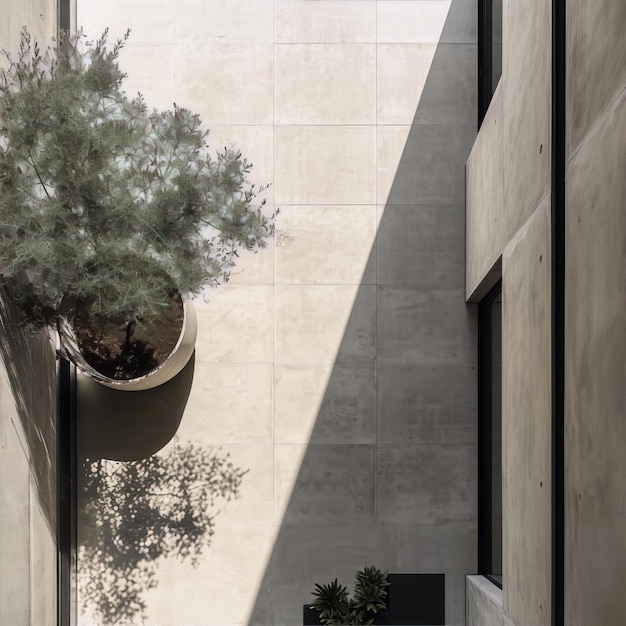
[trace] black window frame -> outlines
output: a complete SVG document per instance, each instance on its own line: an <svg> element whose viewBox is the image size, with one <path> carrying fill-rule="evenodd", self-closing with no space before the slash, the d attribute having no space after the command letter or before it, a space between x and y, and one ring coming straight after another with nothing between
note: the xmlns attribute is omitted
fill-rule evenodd
<svg viewBox="0 0 626 626"><path fill-rule="evenodd" d="M478 127L479 129L487 111L498 82L493 80L494 51L493 6L494 0L478 0Z"/></svg>
<svg viewBox="0 0 626 626"><path fill-rule="evenodd" d="M493 573L493 526L492 522L493 516L492 484L493 478L493 439L492 400L493 402L492 358L493 304L502 299L502 284L501 278L478 304L478 572L502 589L502 575Z"/></svg>

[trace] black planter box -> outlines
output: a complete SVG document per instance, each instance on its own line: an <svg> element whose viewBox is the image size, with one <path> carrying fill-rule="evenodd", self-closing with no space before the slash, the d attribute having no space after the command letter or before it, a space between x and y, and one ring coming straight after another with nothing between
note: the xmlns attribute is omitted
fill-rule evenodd
<svg viewBox="0 0 626 626"><path fill-rule="evenodd" d="M379 612L375 618L374 624L388 626L445 626L445 574L389 574L390 585L387 589L387 602L388 610ZM320 624L317 611L311 609L306 604L303 608L303 626L319 626Z"/></svg>

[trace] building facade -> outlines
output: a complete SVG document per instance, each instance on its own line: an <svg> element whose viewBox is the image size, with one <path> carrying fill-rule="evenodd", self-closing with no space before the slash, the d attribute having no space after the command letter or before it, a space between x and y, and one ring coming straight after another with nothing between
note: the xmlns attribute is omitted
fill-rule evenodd
<svg viewBox="0 0 626 626"><path fill-rule="evenodd" d="M170 108L173 102L201 113L212 146L235 145L254 163L254 182L273 184L264 192L269 205L280 209L271 247L240 259L230 282L195 302L200 324L194 361L172 385L150 392L108 392L78 373L74 377L76 440L68 451L67 389L57 396L54 348L46 338L23 338L6 311L1 421L2 445L1 529L0 624L134 624L198 626L289 626L300 623L314 583L341 579L350 586L355 569L373 564L396 573L444 573L446 625L621 624L626 557L624 376L626 208L624 204L624 9L620 3L568 1L564 21L550 3L459 0L197 0L162 2L77 0L76 4L32 1L19 7L3 2L0 46L15 50L23 24L47 42L61 23L81 26L92 39L110 26L112 40L132 28L120 58L129 94L141 90L150 106ZM154 570L149 584L121 558L106 571L94 569L84 549L99 534L90 512L98 500L86 489L92 465L110 473L154 454L161 459L205 453L232 463L243 475L231 501L217 498L213 532L196 563L170 555L143 565ZM121 611L103 616L99 595ZM129 613L129 588L140 603Z"/></svg>
<svg viewBox="0 0 626 626"><path fill-rule="evenodd" d="M502 553L500 576L502 591L482 577L468 579L468 624L620 624L625 617L626 543L623 535L626 464L620 451L626 438L623 394L626 283L624 279L626 239L625 126L626 46L621 32L626 21L626 7L612 3L534 2L502 3L502 75L484 117L467 165L467 301L479 302L501 280L500 317L501 371L496 373L501 395L482 396L482 414L497 414L501 420L501 467L490 465L501 473L499 505ZM481 485L484 491L493 491L485 469Z"/></svg>

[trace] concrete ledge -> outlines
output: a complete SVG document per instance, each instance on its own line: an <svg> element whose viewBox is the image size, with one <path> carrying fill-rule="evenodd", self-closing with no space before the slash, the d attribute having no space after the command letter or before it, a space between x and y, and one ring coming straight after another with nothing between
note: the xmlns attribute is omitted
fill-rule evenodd
<svg viewBox="0 0 626 626"><path fill-rule="evenodd" d="M466 576L466 626L514 626L513 622L506 616L503 605L503 591L483 576Z"/></svg>

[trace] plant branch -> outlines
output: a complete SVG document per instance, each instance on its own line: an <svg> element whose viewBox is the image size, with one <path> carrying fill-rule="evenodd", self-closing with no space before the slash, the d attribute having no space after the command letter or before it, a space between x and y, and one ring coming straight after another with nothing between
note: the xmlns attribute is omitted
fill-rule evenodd
<svg viewBox="0 0 626 626"><path fill-rule="evenodd" d="M34 170L41 185L47 197L50 198L50 195L41 177L30 150L29 149L28 154L30 158L30 163L34 169Z"/></svg>

